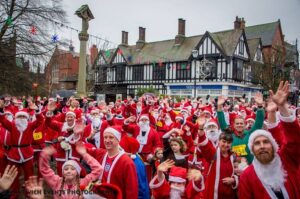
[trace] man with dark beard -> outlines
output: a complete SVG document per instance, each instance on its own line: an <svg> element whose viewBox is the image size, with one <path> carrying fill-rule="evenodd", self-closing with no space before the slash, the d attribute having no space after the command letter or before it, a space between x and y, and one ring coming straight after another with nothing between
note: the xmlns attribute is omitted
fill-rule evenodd
<svg viewBox="0 0 300 199"><path fill-rule="evenodd" d="M300 198L300 188L299 177L296 172L299 171L300 159L300 129L299 122L295 119L295 114L291 114L288 108L287 100L289 93L289 82L284 83L281 81L275 96L271 90L270 92L272 100L277 106L280 113L279 117L282 128L281 132L284 135L286 142L281 143L280 150L277 143L270 132L261 129L253 132L249 139L248 147L254 155L254 159L252 163L241 175L240 180L239 193L238 191L239 198L248 199L260 198L261 199L277 198L290 199L296 199Z"/></svg>
<svg viewBox="0 0 300 199"><path fill-rule="evenodd" d="M200 192L204 190L204 180L202 175L200 171L193 169L187 175L187 171L185 168L179 167L174 166L174 160L167 160L160 164L157 169L157 174L151 181L149 185L153 192L154 198L159 199L181 199L188 198L192 199L201 198L202 193ZM170 173L167 181L163 172L167 172L170 168ZM187 184L187 178L190 180Z"/></svg>
<svg viewBox="0 0 300 199"><path fill-rule="evenodd" d="M38 109L34 103L29 104L29 108L36 111L37 115L36 120L32 122L28 122L29 118L29 113L22 111L20 111L15 114L15 120L11 121L7 120L5 117L3 108L5 107L3 100L0 100L0 121L5 129L7 129L10 133L10 147L7 153L8 164L15 165L18 169L18 175L20 175L20 169L22 168L24 172L24 177L27 181L29 177L33 175L33 149L31 145L33 138L33 131L39 126L43 123L43 116L40 114ZM19 194L19 176L17 177L13 184L11 188L12 190L12 194L11 198L17 198Z"/></svg>

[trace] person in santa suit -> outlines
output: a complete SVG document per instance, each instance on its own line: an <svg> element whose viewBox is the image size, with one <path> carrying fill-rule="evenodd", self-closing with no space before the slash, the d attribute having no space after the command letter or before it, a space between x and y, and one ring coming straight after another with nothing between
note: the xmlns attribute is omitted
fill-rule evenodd
<svg viewBox="0 0 300 199"><path fill-rule="evenodd" d="M255 116L253 113L252 115L248 115L245 117L246 129L246 130L250 130L254 124L255 122Z"/></svg>
<svg viewBox="0 0 300 199"><path fill-rule="evenodd" d="M150 181L149 185L153 192L154 199L186 199L184 198L192 199L196 199L202 198L202 192L204 189L204 179L200 171L194 169L190 171L188 175L187 174L187 169L180 167L174 166L174 161L170 160L166 160L159 165L157 169L157 175ZM168 181L167 181L164 173L168 171L170 169L170 173L168 177ZM191 181L187 183L186 177Z"/></svg>
<svg viewBox="0 0 300 199"><path fill-rule="evenodd" d="M207 162L211 162L210 168L205 182L204 199L216 199L220 198L225 199L233 199L237 198L236 194L236 190L238 186L238 176L234 172L234 164L236 157L236 155L232 153L230 148L232 143L233 139L232 135L228 133L222 132L219 137L218 147L216 149L213 145L211 141L205 136L205 132L202 130L205 123L205 119L199 120L199 136L198 145L199 149L202 153Z"/></svg>
<svg viewBox="0 0 300 199"><path fill-rule="evenodd" d="M152 161L153 155L154 152L157 147L162 147L162 145L160 141L158 133L151 127L150 126L149 118L147 114L144 114L139 117L138 125L135 124L135 118L134 116L127 118L124 122L123 129L127 132L132 133L134 136L138 141L140 145L139 151L138 152L141 157L146 165L148 181L152 178L152 171L150 163Z"/></svg>
<svg viewBox="0 0 300 199"><path fill-rule="evenodd" d="M79 133L75 135L74 132L74 128L76 124L76 115L75 113L70 111L65 114L66 115L64 124L53 119L53 112L56 108L56 105L53 103L49 103L48 106L48 111L46 115L45 125L53 130L58 132L57 142L55 148L56 146L57 153L55 154L55 158L57 166L57 171L58 175L62 175L62 166L65 161L72 160L79 161L80 157L76 150L73 150L77 141L82 141L82 137L81 133Z"/></svg>
<svg viewBox="0 0 300 199"><path fill-rule="evenodd" d="M24 177L26 181L29 177L29 176L33 175L33 149L31 145L33 137L33 131L39 126L43 123L43 117L40 113L35 104L31 104L30 109L36 110L37 119L33 122L28 122L29 116L27 112L20 111L15 114L15 120L11 121L6 119L3 111L4 105L4 101L0 99L0 123L2 123L3 127L10 132L10 148L7 154L8 164L15 165L18 169L18 174L20 174L20 169L22 168L24 172ZM19 181L17 176L17 180L15 180L11 188L13 194L10 198L17 198L18 194L19 186Z"/></svg>
<svg viewBox="0 0 300 199"><path fill-rule="evenodd" d="M218 145L219 137L221 133L220 129L219 129L217 120L215 119L211 119L205 123L204 127L203 131L204 130L206 136L212 143L215 147Z"/></svg>
<svg viewBox="0 0 300 199"><path fill-rule="evenodd" d="M138 180L135 165L133 161L125 152L120 150L119 144L121 139L122 131L122 126L112 126L105 129L104 134L104 142L106 150L104 149L98 149L94 148L88 149L88 153L95 157L99 163L103 166L104 170L99 179L100 183L110 183L115 185L119 187L122 191L123 199L129 199L138 198Z"/></svg>
<svg viewBox="0 0 300 199"><path fill-rule="evenodd" d="M86 126L84 130L83 139L84 137L85 141L93 144L97 147L95 148L105 148L104 144L103 133L105 129L109 126L107 121L102 119L100 115L100 110L98 109L92 109L89 117L91 121L91 123Z"/></svg>
<svg viewBox="0 0 300 199"><path fill-rule="evenodd" d="M287 142L283 142L280 148L274 138L269 131L259 129L252 133L249 139L248 147L254 155L254 159L251 165L241 174L240 179L239 191L238 193L239 197L247 199L256 198L266 199L273 198L295 199L300 197L300 191L299 174L300 156L300 128L299 123L296 119L294 114L289 111L287 100L289 93L289 84L286 80L285 84L281 81L275 95L271 90L270 94L274 103L278 106L280 123L282 125L281 132L284 136Z"/></svg>
<svg viewBox="0 0 300 199"><path fill-rule="evenodd" d="M122 110L120 109L116 109L114 113L111 112L111 109L109 109L107 115L106 113L106 118L110 126L119 125L121 125L122 126L124 122L125 118L123 117Z"/></svg>
<svg viewBox="0 0 300 199"><path fill-rule="evenodd" d="M10 143L10 132L2 126L1 122L0 124L0 173L3 173L8 161L7 159L7 155ZM13 116L11 112L7 111L3 113L5 114L5 116L8 121L13 121Z"/></svg>

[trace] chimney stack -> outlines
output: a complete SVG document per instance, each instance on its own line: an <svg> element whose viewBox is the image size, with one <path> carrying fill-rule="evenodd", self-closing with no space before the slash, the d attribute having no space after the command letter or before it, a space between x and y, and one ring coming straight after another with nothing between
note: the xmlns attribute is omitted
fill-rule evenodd
<svg viewBox="0 0 300 199"><path fill-rule="evenodd" d="M179 45L182 44L183 40L184 42L185 36L185 20L181 18L179 18L178 21L178 35L176 35L175 40L175 45Z"/></svg>
<svg viewBox="0 0 300 199"><path fill-rule="evenodd" d="M124 31L122 31L122 41L121 45L126 45L127 47L128 43L128 32Z"/></svg>
<svg viewBox="0 0 300 199"><path fill-rule="evenodd" d="M245 18L241 18L240 29L245 29L245 23L246 23L244 19Z"/></svg>
<svg viewBox="0 0 300 199"><path fill-rule="evenodd" d="M246 23L244 19L245 18L240 18L237 16L236 15L236 20L234 22L234 29L237 30L241 29L245 29L245 23Z"/></svg>
<svg viewBox="0 0 300 199"><path fill-rule="evenodd" d="M145 44L145 32L146 28L140 27L139 28L139 39L136 43L136 46L137 50L141 50Z"/></svg>

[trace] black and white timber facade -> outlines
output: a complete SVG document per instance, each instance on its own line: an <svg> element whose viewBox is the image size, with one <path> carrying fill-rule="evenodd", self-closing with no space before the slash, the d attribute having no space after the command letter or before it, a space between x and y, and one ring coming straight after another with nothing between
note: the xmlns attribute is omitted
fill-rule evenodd
<svg viewBox="0 0 300 199"><path fill-rule="evenodd" d="M246 36L244 30L237 28L230 30L212 33L207 31L202 35L187 37L185 35L185 20L179 18L179 29L175 39L155 42L145 42L145 28L140 27L139 32L139 39L136 44L132 46L128 45L128 32L122 31L122 43L115 49L99 52L97 60L95 78L95 94L102 95L109 99L113 99L118 95L122 95L123 99L128 95L134 96L138 88L143 88L152 87L158 89L161 94L184 97L205 96L209 94L214 97L221 95L232 97L239 97L245 93L248 98L252 98L255 92L262 90L251 78L251 60L256 62L263 63L261 45L259 38L257 43L252 41L251 49L249 48ZM200 65L203 58L211 62L210 73L205 79L200 77ZM192 50L197 50L198 54L195 59L192 55Z"/></svg>

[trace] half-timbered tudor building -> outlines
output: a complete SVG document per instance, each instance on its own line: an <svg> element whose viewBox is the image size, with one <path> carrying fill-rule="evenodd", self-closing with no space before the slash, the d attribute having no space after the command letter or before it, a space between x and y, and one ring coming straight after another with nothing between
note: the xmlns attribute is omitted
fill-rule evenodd
<svg viewBox="0 0 300 199"><path fill-rule="evenodd" d="M179 18L178 29L178 33L174 39L154 42L146 42L145 37L145 28L139 27L139 39L135 45L128 45L128 33L122 30L122 43L115 49L99 52L97 60L95 78L95 94L105 94L107 98L112 99L118 94L122 94L123 99L128 95L135 95L138 88L152 87L158 89L161 94L185 97L185 96L196 97L209 95L214 96L224 95L230 97L240 96L244 94L250 99L256 92L261 89L252 78L251 64L253 60L262 63L263 61L262 56L261 41L259 37L247 40L244 28L238 28L238 23L234 21L234 29L217 32L211 32L207 31L201 35L187 37L185 34L185 20ZM209 73L201 63L204 59L210 62ZM207 74L205 78L199 76L203 70ZM192 54L196 49L198 53L195 59Z"/></svg>

